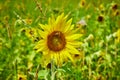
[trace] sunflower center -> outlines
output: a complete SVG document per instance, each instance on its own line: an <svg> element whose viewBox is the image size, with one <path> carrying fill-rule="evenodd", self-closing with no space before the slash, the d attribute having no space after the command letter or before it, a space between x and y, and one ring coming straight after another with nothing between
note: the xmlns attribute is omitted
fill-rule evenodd
<svg viewBox="0 0 120 80"><path fill-rule="evenodd" d="M59 51L63 49L65 47L66 43L65 37L63 33L59 31L56 31L52 32L49 36L48 34L47 41L47 45L50 50L55 51Z"/></svg>

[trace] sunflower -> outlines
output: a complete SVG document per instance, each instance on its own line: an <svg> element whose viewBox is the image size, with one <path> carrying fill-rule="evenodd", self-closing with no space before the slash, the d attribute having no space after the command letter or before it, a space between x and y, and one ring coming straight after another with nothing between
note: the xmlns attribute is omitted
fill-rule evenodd
<svg viewBox="0 0 120 80"><path fill-rule="evenodd" d="M120 29L118 29L116 33L115 31L116 36L115 34L116 40L115 38L115 43L120 43Z"/></svg>
<svg viewBox="0 0 120 80"><path fill-rule="evenodd" d="M18 80L27 80L26 75L18 74Z"/></svg>
<svg viewBox="0 0 120 80"><path fill-rule="evenodd" d="M33 42L37 42L39 39L38 35L37 30L36 28L23 28L19 31L22 33L25 33L25 36L29 38L31 38L29 39Z"/></svg>
<svg viewBox="0 0 120 80"><path fill-rule="evenodd" d="M81 8L85 7L86 3L86 0L81 0L79 4L80 8Z"/></svg>
<svg viewBox="0 0 120 80"><path fill-rule="evenodd" d="M43 54L42 61L44 62L42 62L44 66L48 66L46 65L50 64L50 63L52 59L55 63L57 65L61 66L63 62L65 62L69 60L72 60L70 61L74 62L72 55L79 54L80 54L80 53L77 48L78 46L79 48L81 44L80 40L79 42L81 36L83 35L79 33L78 33L76 29L75 30L74 25L70 24L72 23L72 18L68 20L67 21L68 15L65 16L63 12L61 15L60 15L55 19L53 15L48 21L48 24L42 25L44 24L40 24L40 26L39 33L42 39L36 44L35 48L37 51L38 52L42 52Z"/></svg>

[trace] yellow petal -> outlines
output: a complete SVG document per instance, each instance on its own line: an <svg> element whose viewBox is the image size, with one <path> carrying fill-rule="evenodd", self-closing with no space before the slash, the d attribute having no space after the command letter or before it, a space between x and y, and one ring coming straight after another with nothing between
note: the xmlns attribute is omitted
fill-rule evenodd
<svg viewBox="0 0 120 80"><path fill-rule="evenodd" d="M81 34L74 34L66 36L67 41L70 41L78 39L83 35Z"/></svg>
<svg viewBox="0 0 120 80"><path fill-rule="evenodd" d="M65 28L66 18L65 19L64 14L63 14L59 16L58 16L55 23L55 30L58 30L63 31L63 28Z"/></svg>
<svg viewBox="0 0 120 80"><path fill-rule="evenodd" d="M48 49L47 48L46 44L44 40L41 40L37 43L39 44L35 46L34 49L37 49L37 52L43 51Z"/></svg>
<svg viewBox="0 0 120 80"><path fill-rule="evenodd" d="M46 38L48 34L48 32L46 31L39 30L38 32L43 39L47 39Z"/></svg>
<svg viewBox="0 0 120 80"><path fill-rule="evenodd" d="M73 63L74 61L72 57L68 51L65 51L65 54Z"/></svg>
<svg viewBox="0 0 120 80"><path fill-rule="evenodd" d="M48 54L49 50L50 49L45 49L47 50L43 51L43 55L48 55L49 53Z"/></svg>
<svg viewBox="0 0 120 80"><path fill-rule="evenodd" d="M64 60L62 59L64 59L64 55L65 53L61 51L59 54L59 66L62 66Z"/></svg>
<svg viewBox="0 0 120 80"><path fill-rule="evenodd" d="M37 52L44 51L47 49L45 46L40 46L37 51Z"/></svg>
<svg viewBox="0 0 120 80"><path fill-rule="evenodd" d="M71 30L71 26L72 18L67 22L66 21L66 25L64 27L64 32L70 31ZM73 26L72 25L72 27L73 27Z"/></svg>
<svg viewBox="0 0 120 80"><path fill-rule="evenodd" d="M54 60L57 65L59 60L58 59L58 54L56 54L58 53L54 54Z"/></svg>
<svg viewBox="0 0 120 80"><path fill-rule="evenodd" d="M45 31L50 31L51 26L40 24L39 24L41 28Z"/></svg>
<svg viewBox="0 0 120 80"><path fill-rule="evenodd" d="M70 41L72 42L68 41L67 40L67 44L71 45L75 47L80 47L81 44L82 46L82 42L78 41Z"/></svg>
<svg viewBox="0 0 120 80"><path fill-rule="evenodd" d="M51 25L55 22L55 19L53 15L52 16L52 17L48 19L48 24Z"/></svg>
<svg viewBox="0 0 120 80"><path fill-rule="evenodd" d="M67 44L66 47L69 53L70 52L72 54L79 54L79 51L75 48L69 44Z"/></svg>
<svg viewBox="0 0 120 80"><path fill-rule="evenodd" d="M74 29L74 25L71 25L70 28L70 30L73 30Z"/></svg>
<svg viewBox="0 0 120 80"><path fill-rule="evenodd" d="M73 28L74 30L74 25L71 25L69 28L69 30L65 32L63 29L63 31L66 37L67 36L74 34L73 31L74 31Z"/></svg>
<svg viewBox="0 0 120 80"><path fill-rule="evenodd" d="M34 48L35 49L39 48L41 46L45 46L45 41L44 40L40 40Z"/></svg>
<svg viewBox="0 0 120 80"><path fill-rule="evenodd" d="M43 67L46 67L51 61L50 55L52 54L48 54L43 56L41 61L43 61L41 63Z"/></svg>
<svg viewBox="0 0 120 80"><path fill-rule="evenodd" d="M57 23L58 23L63 19L64 15L65 14L61 14L61 15L57 17L56 22Z"/></svg>

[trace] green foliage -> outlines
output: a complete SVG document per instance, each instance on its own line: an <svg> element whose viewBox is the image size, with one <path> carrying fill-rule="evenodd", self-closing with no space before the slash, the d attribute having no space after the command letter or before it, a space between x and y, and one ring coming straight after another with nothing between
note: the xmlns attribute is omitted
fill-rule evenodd
<svg viewBox="0 0 120 80"><path fill-rule="evenodd" d="M119 6L120 1L119 0L115 0L111 2L111 0L98 0L100 1L92 0L41 0L1 0L0 3L0 80L22 80L35 80L33 79L40 80L50 80L54 78L56 80L111 80L120 80L120 67L119 69L120 63L120 34L114 36L120 27L120 4ZM80 48L80 49L83 53L80 57L76 62L76 65L74 65L70 62L64 63L62 67L58 67L55 65L51 65L47 68L45 68L40 65L41 61L41 57L42 55L41 53L37 53L34 49L34 47L36 43L40 38L39 34L36 30L34 33L34 29L39 29L39 23L43 23L43 24L47 23L49 17L52 15L58 16L59 14L64 12L65 14L69 14L69 18L73 18L73 24L75 24L76 28L80 26L81 30L80 33L83 33L83 37L80 39L83 43L83 44ZM85 21L86 25L79 23L81 20ZM117 7L114 6L117 5Z"/></svg>

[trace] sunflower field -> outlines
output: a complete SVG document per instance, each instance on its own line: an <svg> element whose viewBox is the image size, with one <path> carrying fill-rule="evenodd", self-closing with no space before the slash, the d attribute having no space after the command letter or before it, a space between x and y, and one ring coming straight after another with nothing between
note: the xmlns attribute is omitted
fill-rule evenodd
<svg viewBox="0 0 120 80"><path fill-rule="evenodd" d="M0 80L120 80L120 0L0 0Z"/></svg>

